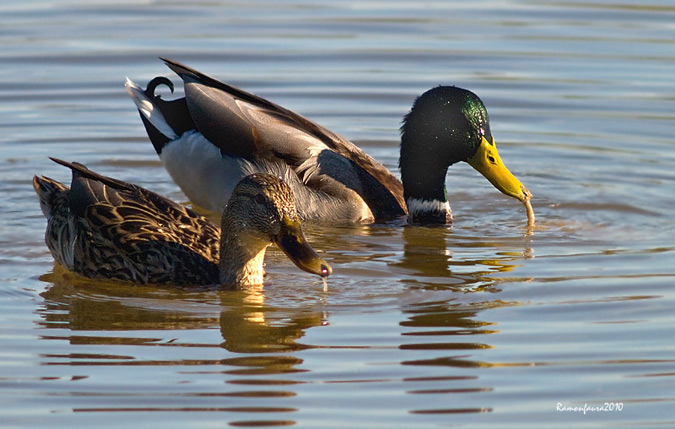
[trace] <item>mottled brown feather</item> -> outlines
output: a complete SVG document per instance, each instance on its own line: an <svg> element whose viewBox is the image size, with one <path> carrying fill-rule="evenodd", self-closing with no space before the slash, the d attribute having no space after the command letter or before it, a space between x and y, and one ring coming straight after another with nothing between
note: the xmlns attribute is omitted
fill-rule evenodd
<svg viewBox="0 0 675 429"><path fill-rule="evenodd" d="M218 269L220 230L206 219L190 210L146 189L98 174L79 164L54 159L54 161L71 169L73 174L73 184L70 188L46 177L34 177L33 183L42 207L47 207L48 223L45 240L56 261L73 271L91 278L103 278L132 281L136 283L218 284ZM82 200L87 202L85 207L74 209Z"/></svg>

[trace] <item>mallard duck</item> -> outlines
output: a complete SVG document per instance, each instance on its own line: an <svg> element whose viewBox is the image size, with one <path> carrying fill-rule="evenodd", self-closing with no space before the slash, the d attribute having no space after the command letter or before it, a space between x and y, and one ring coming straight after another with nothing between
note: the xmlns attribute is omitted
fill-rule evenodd
<svg viewBox="0 0 675 429"><path fill-rule="evenodd" d="M401 180L351 142L302 116L262 98L216 80L182 64L163 58L168 66L183 79L186 97L168 101L155 94L156 87L163 84L174 90L173 82L164 77L153 78L145 90L127 78L126 88L137 107L154 148L173 179L192 202L208 210L217 211L226 203L235 185L243 176L256 172L266 172L284 177L295 192L300 218L331 222L363 222L384 221L407 215L410 223L452 223L452 215L446 192L445 179L449 165L462 161L467 162L486 177L497 189L526 204L529 222L534 222L530 193L504 165L499 156L491 133L486 109L479 97L470 91L452 86L437 86L418 97L403 122L399 164Z"/></svg>
<svg viewBox="0 0 675 429"><path fill-rule="evenodd" d="M306 240L299 221L291 189L285 182L270 174L255 174L245 177L236 185L222 215L221 229L193 211L144 188L95 173L82 165L51 158L56 162L73 170L71 188L49 178L34 176L33 183L42 210L48 221L45 238L48 248L58 263L79 274L93 279L114 279L144 284L207 285L217 284L244 285L263 284L263 263L266 247L275 242L300 269L324 277L331 274L332 269L313 249Z"/></svg>

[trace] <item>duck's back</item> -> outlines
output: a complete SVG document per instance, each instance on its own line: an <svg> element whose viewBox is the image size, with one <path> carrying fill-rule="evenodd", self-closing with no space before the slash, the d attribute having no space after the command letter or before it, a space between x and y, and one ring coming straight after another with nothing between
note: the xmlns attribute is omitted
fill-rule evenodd
<svg viewBox="0 0 675 429"><path fill-rule="evenodd" d="M226 155L243 157L250 160L262 159L269 160L276 159L290 166L304 184L310 188L338 198L346 198L345 194L354 192L365 202L375 219L389 219L406 214L402 184L392 173L357 146L341 136L290 110L255 95L215 80L195 70L178 63L166 61L170 68L183 77L188 110L197 129ZM298 200L299 211L310 211L302 207L304 201Z"/></svg>
<svg viewBox="0 0 675 429"><path fill-rule="evenodd" d="M154 87L166 81L162 77L152 81L145 92L132 88L130 93L135 100L143 99L153 104L164 115L159 119L148 119L140 109L145 125L158 153L179 140L191 156L195 151L194 135L186 131L186 123L220 152L223 162L205 161L189 167L185 162L187 155L179 149L172 149L160 156L174 179L193 202L212 209L227 199L232 188L241 177L255 172L280 173L292 187L297 199L298 210L302 218L329 221L341 220L345 221L384 220L407 214L401 183L391 172L351 142L296 113L260 97L214 79L182 64L165 59L168 66L184 80L185 98L169 102L163 101L153 94ZM203 189L214 189L211 181L215 179L220 183L231 182L220 186L223 192L209 191L211 196L203 194ZM176 132L162 134L156 131L167 124ZM176 162L167 158L172 150L178 154ZM288 173L296 175L298 179L288 177ZM206 146L202 152L212 153Z"/></svg>
<svg viewBox="0 0 675 429"><path fill-rule="evenodd" d="M49 178L34 177L34 186L48 221L45 240L56 261L73 271L90 278L126 280L142 284L214 284L218 282L218 269L219 229L203 218L163 197L142 188L96 174L80 165L56 161L74 170L71 189Z"/></svg>

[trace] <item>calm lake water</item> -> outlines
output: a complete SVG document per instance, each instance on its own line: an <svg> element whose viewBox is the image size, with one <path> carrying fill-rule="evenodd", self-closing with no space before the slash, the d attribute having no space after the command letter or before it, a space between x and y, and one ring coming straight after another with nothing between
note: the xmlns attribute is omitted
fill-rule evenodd
<svg viewBox="0 0 675 429"><path fill-rule="evenodd" d="M675 427L675 146L672 138L675 127L675 7L670 1L464 1L460 2L322 1L168 2L27 0L0 4L0 212L0 427L145 427L293 426L306 428L559 427ZM325 291L320 280L299 271L276 249L267 254L268 279L264 289L232 291L139 287L83 281L55 266L42 238L46 225L30 182L34 173L70 182L68 171L48 160L48 155L85 163L96 171L148 187L177 201L188 202L160 164L123 85L125 75L144 85L157 74L173 77L157 56L170 57L287 106L350 138L398 175L398 126L416 96L440 83L473 89L486 103L502 159L533 193L538 223L529 235L522 205L500 194L467 165L452 166L447 181L456 224L450 229L377 225L336 228L307 226L307 235L335 269Z"/></svg>

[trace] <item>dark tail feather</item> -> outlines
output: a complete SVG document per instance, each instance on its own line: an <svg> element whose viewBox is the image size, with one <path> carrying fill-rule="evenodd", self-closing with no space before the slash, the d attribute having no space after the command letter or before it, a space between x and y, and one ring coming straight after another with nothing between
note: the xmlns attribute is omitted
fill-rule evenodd
<svg viewBox="0 0 675 429"><path fill-rule="evenodd" d="M45 176L33 176L33 187L38 197L41 209L44 215L48 218L52 216L55 203L58 197L63 196L69 189L67 186L57 181Z"/></svg>
<svg viewBox="0 0 675 429"><path fill-rule="evenodd" d="M266 99L228 84L222 82L198 71L190 67L166 58L160 57L170 69L182 78L186 76L203 84L219 89L245 101L274 109L280 110L292 115L296 114Z"/></svg>
<svg viewBox="0 0 675 429"><path fill-rule="evenodd" d="M57 158L50 157L51 160L72 170L73 172L73 183L79 177L83 177L92 181L97 182L120 192L135 195L160 207L172 208L181 212L186 211L184 207L156 193L142 187L109 177L100 174L88 169L86 166L76 162L71 163ZM94 186L89 186L90 190L94 192ZM71 208L73 208L73 203L71 200Z"/></svg>
<svg viewBox="0 0 675 429"><path fill-rule="evenodd" d="M88 169L87 167L82 164L75 162L71 163L54 157L48 157L53 161L72 170L74 174L103 183L105 185L118 190L135 191L138 187L129 183L105 176Z"/></svg>

